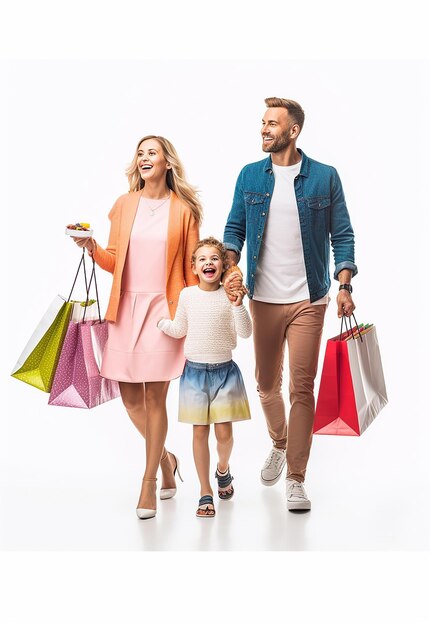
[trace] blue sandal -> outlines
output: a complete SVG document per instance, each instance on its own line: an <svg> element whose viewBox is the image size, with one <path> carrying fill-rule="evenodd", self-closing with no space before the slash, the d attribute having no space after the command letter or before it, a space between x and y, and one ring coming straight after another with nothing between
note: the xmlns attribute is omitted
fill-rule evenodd
<svg viewBox="0 0 430 626"><path fill-rule="evenodd" d="M204 495L199 499L199 503L198 508L196 512L196 516L200 518L213 518L216 512L214 508L209 508L209 504L210 505L214 506L213 497L210 495Z"/></svg>
<svg viewBox="0 0 430 626"><path fill-rule="evenodd" d="M232 483L234 477L230 473L230 469L228 466L227 472L223 474L219 473L217 466L215 474L218 484L218 495L220 499L225 500L229 500L234 494L234 489ZM232 488L227 491L230 486Z"/></svg>

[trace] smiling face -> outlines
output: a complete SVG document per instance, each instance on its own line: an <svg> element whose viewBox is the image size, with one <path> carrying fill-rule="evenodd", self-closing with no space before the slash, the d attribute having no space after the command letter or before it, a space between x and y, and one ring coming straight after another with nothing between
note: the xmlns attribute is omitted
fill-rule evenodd
<svg viewBox="0 0 430 626"><path fill-rule="evenodd" d="M155 139L147 139L139 145L137 153L137 164L138 170L143 181L159 182L160 180L165 179L167 172L171 167L165 158L161 144Z"/></svg>
<svg viewBox="0 0 430 626"><path fill-rule="evenodd" d="M299 126L289 118L289 114L286 108L280 107L272 107L267 109L262 121L262 127L261 132L263 141L262 148L264 152L276 153L287 149L295 140L299 133Z"/></svg>
<svg viewBox="0 0 430 626"><path fill-rule="evenodd" d="M197 249L195 253L195 260L192 267L194 274L198 276L200 285L199 286L204 290L210 291L218 289L223 271L223 262L219 250L215 247L206 245Z"/></svg>

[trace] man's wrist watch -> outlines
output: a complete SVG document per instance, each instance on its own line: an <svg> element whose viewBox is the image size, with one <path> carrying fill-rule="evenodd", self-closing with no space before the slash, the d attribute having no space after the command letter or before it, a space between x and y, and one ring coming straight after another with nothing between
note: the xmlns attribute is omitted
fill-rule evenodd
<svg viewBox="0 0 430 626"><path fill-rule="evenodd" d="M352 285L350 284L341 284L339 287L339 291L343 289L348 291L351 294L353 291Z"/></svg>

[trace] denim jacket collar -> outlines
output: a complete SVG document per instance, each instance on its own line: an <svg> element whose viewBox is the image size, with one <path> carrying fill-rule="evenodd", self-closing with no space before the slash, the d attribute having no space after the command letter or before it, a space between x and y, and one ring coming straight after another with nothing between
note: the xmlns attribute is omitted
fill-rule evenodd
<svg viewBox="0 0 430 626"><path fill-rule="evenodd" d="M302 150L298 148L298 152L301 154L302 160L300 171L298 175L308 177L309 173L309 159ZM273 170L271 154L267 159L263 161L264 169L267 172L272 172Z"/></svg>

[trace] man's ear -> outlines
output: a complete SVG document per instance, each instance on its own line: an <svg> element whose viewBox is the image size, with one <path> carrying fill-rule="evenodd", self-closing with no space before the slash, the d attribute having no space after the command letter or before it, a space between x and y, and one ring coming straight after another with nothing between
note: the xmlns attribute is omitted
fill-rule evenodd
<svg viewBox="0 0 430 626"><path fill-rule="evenodd" d="M293 124L290 130L291 139L292 138L297 138L300 133L300 126L297 124Z"/></svg>

